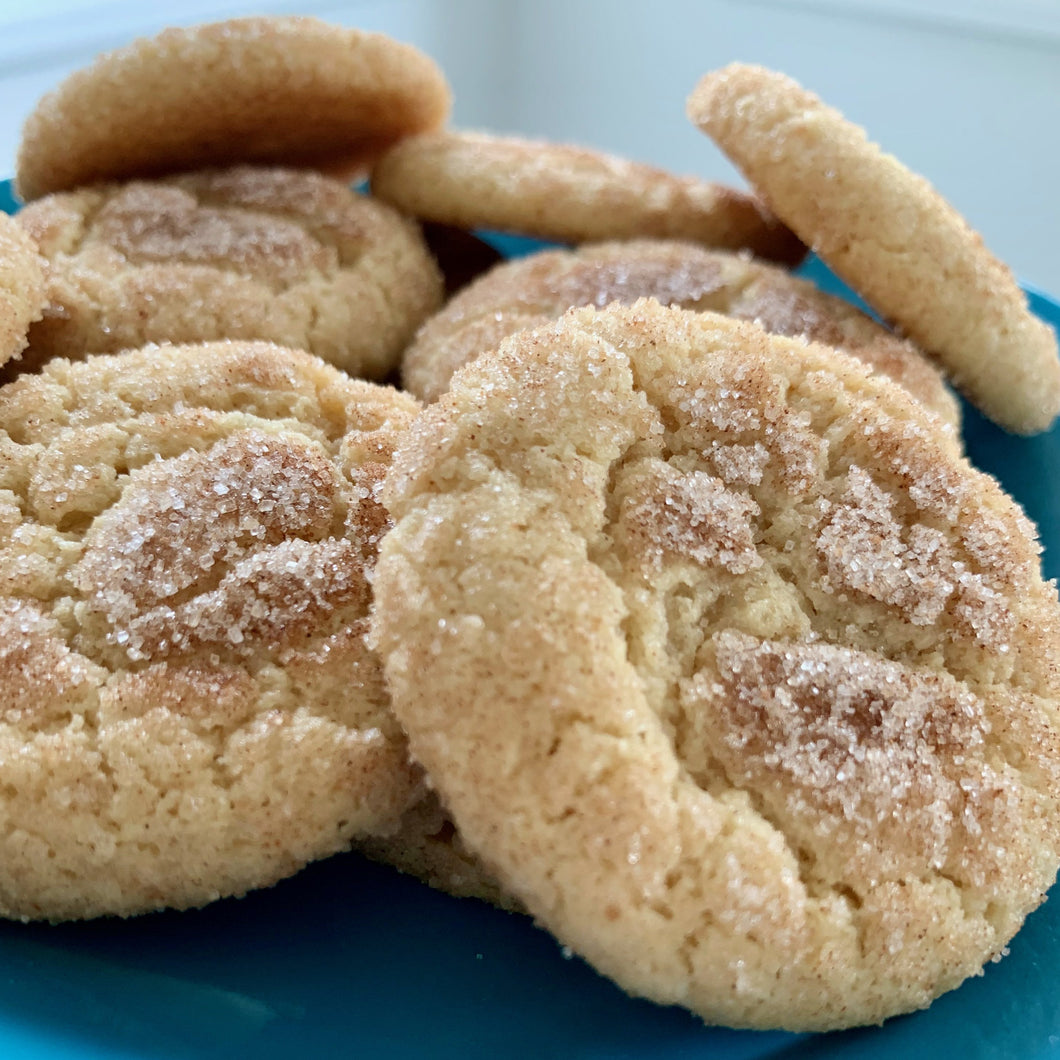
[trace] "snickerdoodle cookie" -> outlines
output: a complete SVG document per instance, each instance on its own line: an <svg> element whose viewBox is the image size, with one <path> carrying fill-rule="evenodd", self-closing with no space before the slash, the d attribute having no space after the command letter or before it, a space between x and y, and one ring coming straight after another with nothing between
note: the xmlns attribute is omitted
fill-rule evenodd
<svg viewBox="0 0 1060 1060"><path fill-rule="evenodd" d="M40 319L45 301L44 265L31 238L6 214L0 211L0 365L19 355L26 345L31 322Z"/></svg>
<svg viewBox="0 0 1060 1060"><path fill-rule="evenodd" d="M1010 271L983 246L980 235L925 181L867 139L865 132L788 77L759 67L735 64L705 76L688 99L688 116L727 153L777 214L877 310L942 363L957 387L998 424L1017 433L1033 433L1047 429L1060 411L1060 363L1055 332L1032 314Z"/></svg>
<svg viewBox="0 0 1060 1060"><path fill-rule="evenodd" d="M440 126L448 115L452 98L445 77L433 60L415 48L382 35L329 24L310 17L249 17L185 28L172 28L101 56L42 98L25 123L16 163L16 188L23 201L84 184L241 162L341 167L367 162L400 137Z"/></svg>
<svg viewBox="0 0 1060 1060"><path fill-rule="evenodd" d="M762 257L790 263L801 260L806 248L752 196L721 185L668 172L585 148L463 131L442 131L406 138L383 156L372 172L372 192L412 215L465 228L498 229L571 243L643 236L678 238L729 249L747 248Z"/></svg>
<svg viewBox="0 0 1060 1060"><path fill-rule="evenodd" d="M315 859L344 848L358 835L393 832L421 783L387 703L381 667L364 642L377 544L389 521L378 494L394 445L418 409L409 396L347 377L313 356L263 343L218 343L192 347L159 347L72 363L61 359L0 389L0 670L6 694L0 724L2 855L0 859L0 914L13 917L62 919L190 906L271 883Z"/></svg>
<svg viewBox="0 0 1060 1060"><path fill-rule="evenodd" d="M16 218L38 244L49 265L45 317L31 329L27 365L38 364L56 355L73 358L160 342L182 343L226 339L262 339L310 351L354 375L378 379L391 370L418 326L443 300L442 278L415 224L386 205L356 193L340 182L309 171L239 166L147 181L95 186L48 196L25 207Z"/></svg>
<svg viewBox="0 0 1060 1060"><path fill-rule="evenodd" d="M644 302L571 312L555 323L511 337L457 375L448 394L420 416L397 452L383 495L394 521L376 565L373 643L383 658L394 709L468 845L540 922L628 990L732 1026L822 1029L870 1022L925 1005L997 956L1055 879L1060 852L1060 609L1055 585L1042 582L1033 528L997 484L957 455L935 417L922 414L902 389L832 348L770 335L756 325Z"/></svg>
<svg viewBox="0 0 1060 1060"><path fill-rule="evenodd" d="M841 299L830 296L784 270L744 256L675 241L635 240L590 245L574 250L545 251L496 267L452 300L425 323L401 359L405 386L424 401L435 400L448 386L453 372L515 331L558 317L569 308L585 305L605 306L614 300L629 304L644 296L690 309L716 311L736 318L754 320L773 333L804 338L840 347L899 383L946 422L956 427L960 419L959 405L938 372L920 352Z"/></svg>

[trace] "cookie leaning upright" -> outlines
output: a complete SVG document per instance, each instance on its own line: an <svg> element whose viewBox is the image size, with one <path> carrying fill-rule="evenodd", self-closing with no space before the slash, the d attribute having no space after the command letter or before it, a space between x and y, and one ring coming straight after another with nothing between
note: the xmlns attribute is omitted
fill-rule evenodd
<svg viewBox="0 0 1060 1060"><path fill-rule="evenodd" d="M264 886L366 834L393 832L422 783L389 707L379 662L364 642L376 549L389 520L377 497L395 445L417 410L416 402L397 391L350 379L313 356L261 342L151 348L74 363L61 359L0 389L0 668L4 692L0 722L0 916L62 919L190 906Z"/></svg>
<svg viewBox="0 0 1060 1060"><path fill-rule="evenodd" d="M0 365L20 354L26 345L31 324L40 318L46 302L44 264L33 241L7 214L0 212Z"/></svg>
<svg viewBox="0 0 1060 1060"><path fill-rule="evenodd" d="M1047 430L1060 410L1060 364L1055 333L1028 310L1026 298L1007 268L993 256L963 218L925 181L867 139L865 132L788 77L756 66L735 64L704 76L688 99L688 116L720 145L777 214L877 310L943 364L956 386L997 423L1020 434Z"/></svg>
<svg viewBox="0 0 1060 1060"><path fill-rule="evenodd" d="M396 712L467 846L541 923L629 991L692 1009L711 1023L806 1030L870 1023L925 1005L997 956L1054 881L1060 856L1060 611L1055 584L1042 581L1033 527L997 484L958 456L948 435L899 388L835 349L770 335L755 325L643 302L575 311L546 326L518 333L456 374L449 392L419 416L396 455L383 495L396 524L380 546L372 624Z"/></svg>
<svg viewBox="0 0 1060 1060"><path fill-rule="evenodd" d="M308 17L249 17L185 28L172 28L103 55L42 98L25 123L16 163L16 189L23 200L89 183L239 162L271 163L344 168L367 162L398 138L442 125L450 110L449 86L436 64L416 48L382 35L333 25Z"/></svg>
<svg viewBox="0 0 1060 1060"><path fill-rule="evenodd" d="M748 248L761 257L794 265L805 255L805 246L753 196L722 185L670 172L586 148L476 132L445 130L407 138L383 155L371 173L372 193L414 216L464 228L489 228L571 243L644 236L681 239L729 249Z"/></svg>
<svg viewBox="0 0 1060 1060"><path fill-rule="evenodd" d="M443 301L442 278L416 224L387 205L357 193L339 181L308 170L237 166L117 184L102 184L46 196L26 206L15 219L35 240L48 263L47 303L42 320L31 329L27 362L32 368L56 355L78 359L89 353L112 352L153 342L187 343L228 339L260 339L310 351L355 376L385 377L420 323Z"/></svg>

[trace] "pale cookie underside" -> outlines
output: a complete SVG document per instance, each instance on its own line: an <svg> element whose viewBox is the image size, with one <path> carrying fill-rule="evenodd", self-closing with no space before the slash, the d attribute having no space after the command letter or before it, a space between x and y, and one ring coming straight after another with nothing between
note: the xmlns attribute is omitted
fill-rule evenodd
<svg viewBox="0 0 1060 1060"><path fill-rule="evenodd" d="M762 257L789 263L800 261L806 249L750 195L724 186L668 172L585 148L476 133L443 131L407 138L383 156L372 172L372 192L412 215L470 229L496 229L572 243L643 236L682 239L730 249L747 248Z"/></svg>
<svg viewBox="0 0 1060 1060"><path fill-rule="evenodd" d="M754 320L772 333L809 339L845 349L874 369L894 379L956 430L960 422L960 407L939 373L920 352L841 299L823 293L784 270L743 256L676 241L631 240L591 245L574 250L543 251L499 266L447 303L443 310L427 320L401 359L404 385L422 400L432 401L446 391L454 371L516 330L547 322L573 307L591 305L601 308L615 300L629 305L642 296L687 309L711 310L741 319Z"/></svg>
<svg viewBox="0 0 1060 1060"><path fill-rule="evenodd" d="M365 644L372 565L388 518L377 496L394 444L417 408L405 395L351 380L307 354L264 344L235 343L151 349L75 363L59 361L0 390L0 669L7 692L0 722L0 755L5 783L1 800L0 914L59 919L189 906L273 883L311 860L344 848L355 835L392 831L421 783L387 703L379 662Z"/></svg>
<svg viewBox="0 0 1060 1060"><path fill-rule="evenodd" d="M736 64L703 77L688 100L688 116L724 150L778 215L878 311L939 360L957 387L991 418L1008 430L1029 434L1048 429L1060 411L1060 360L1055 332L1029 311L1026 298L1008 269L984 247L980 236L928 183L867 139L865 132L788 77L759 67Z"/></svg>
<svg viewBox="0 0 1060 1060"><path fill-rule="evenodd" d="M390 371L420 323L442 303L442 277L416 225L384 204L355 193L341 183L313 172L241 166L159 180L97 186L45 197L22 209L17 219L49 260L45 317L32 328L24 368L35 368L57 355L77 359L88 353L111 352L155 342L185 343L223 339L259 339L308 350L354 375L380 379Z"/></svg>
<svg viewBox="0 0 1060 1060"><path fill-rule="evenodd" d="M459 832L433 792L428 792L402 815L398 830L391 835L369 837L356 843L355 848L373 860L392 866L423 881L436 889L456 897L477 899L509 911L521 911L520 904L504 891L479 859L468 850Z"/></svg>
<svg viewBox="0 0 1060 1060"><path fill-rule="evenodd" d="M1033 530L996 484L957 458L942 431L899 391L833 350L789 341L711 314L683 313L643 301L628 309L584 310L512 339L459 374L450 393L421 416L396 458L385 499L397 523L380 550L373 627L398 716L467 842L536 918L631 992L690 1007L710 1023L816 1030L868 1022L927 1004L997 955L1055 878L1057 863L1057 648L1060 623L1055 587L1041 583Z"/></svg>
<svg viewBox="0 0 1060 1060"><path fill-rule="evenodd" d="M450 111L451 97L446 79L435 63L418 49L381 35L333 25L309 17L255 17L169 30L103 55L68 78L40 101L24 125L16 163L16 188L22 200L99 181L137 177L239 162L342 167L366 163L399 137L441 126Z"/></svg>
<svg viewBox="0 0 1060 1060"><path fill-rule="evenodd" d="M26 345L30 324L40 318L45 302L45 286L43 264L32 241L7 214L0 212L0 365L19 355Z"/></svg>

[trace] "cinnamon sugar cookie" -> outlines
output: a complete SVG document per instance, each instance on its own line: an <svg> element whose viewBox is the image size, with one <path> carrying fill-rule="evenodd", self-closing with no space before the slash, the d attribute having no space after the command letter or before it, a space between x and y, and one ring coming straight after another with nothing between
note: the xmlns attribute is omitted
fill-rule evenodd
<svg viewBox="0 0 1060 1060"><path fill-rule="evenodd" d="M5 689L0 744L4 788L0 796L0 913L10 917L62 919L191 906L272 883L312 860L345 848L356 835L392 832L422 783L391 715L378 661L365 644L371 573L379 537L389 523L377 495L395 443L418 407L408 396L347 377L308 354L261 343L152 348L75 363L59 360L0 389L0 671Z"/></svg>
<svg viewBox="0 0 1060 1060"><path fill-rule="evenodd" d="M498 229L569 243L644 236L678 238L730 249L747 248L765 258L793 264L802 258L806 248L750 195L720 185L670 173L588 149L473 132L442 131L404 139L380 159L371 174L372 192L412 215L465 228Z"/></svg>
<svg viewBox="0 0 1060 1060"><path fill-rule="evenodd" d="M0 211L0 365L18 356L26 345L29 328L32 322L39 319L45 302L43 263L32 240L8 215Z"/></svg>
<svg viewBox="0 0 1060 1060"><path fill-rule="evenodd" d="M1046 430L1060 411L1060 361L1055 333L1028 310L1027 301L1008 269L983 247L981 238L929 184L866 138L865 132L788 77L759 67L735 64L705 76L687 101L689 117L719 144L782 219L875 308L942 363L957 387L999 425L1021 434Z"/></svg>
<svg viewBox="0 0 1060 1060"><path fill-rule="evenodd" d="M1060 611L1055 584L1042 583L1033 528L997 484L954 453L947 434L900 389L834 349L769 335L755 325L640 302L630 307L573 310L556 323L514 336L455 376L451 391L419 417L397 453L383 495L395 521L376 564L373 642L382 656L395 711L466 841L538 920L630 992L688 1007L711 1023L806 1030L853 1026L924 1006L996 957L1054 880L1060 855Z"/></svg>
<svg viewBox="0 0 1060 1060"><path fill-rule="evenodd" d="M635 240L586 246L573 251L544 251L497 267L427 320L401 360L405 387L426 402L443 394L455 369L521 328L541 324L579 305L603 306L615 300L629 304L644 296L690 309L717 311L736 318L754 320L773 333L804 338L840 347L900 384L954 428L960 423L960 407L939 373L912 345L899 339L852 306L781 269L741 256L674 241Z"/></svg>
<svg viewBox="0 0 1060 1060"><path fill-rule="evenodd" d="M27 206L17 217L49 262L45 318L31 330L28 363L136 347L151 342L191 342L221 339L262 339L308 350L352 374L379 379L390 370L419 325L442 302L442 277L415 224L386 205L357 194L338 181L307 171L235 166L158 180L96 186L49 196Z"/></svg>
<svg viewBox="0 0 1060 1060"><path fill-rule="evenodd" d="M349 167L369 160L400 137L441 126L450 111L450 87L435 62L415 48L382 35L329 24L310 17L249 17L185 28L172 28L99 57L88 67L76 72L40 101L24 125L16 165L16 188L23 201L90 183L242 162Z"/></svg>

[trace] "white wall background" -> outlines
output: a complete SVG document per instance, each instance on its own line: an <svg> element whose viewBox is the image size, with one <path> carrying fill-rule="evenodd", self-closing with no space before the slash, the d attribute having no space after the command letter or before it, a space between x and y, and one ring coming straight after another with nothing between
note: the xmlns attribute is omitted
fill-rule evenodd
<svg viewBox="0 0 1060 1060"><path fill-rule="evenodd" d="M986 241L1025 280L1060 294L1060 0L560 0L390 0L244 4L212 0L176 0L159 13L139 3L38 0L33 6L0 0L0 175L11 172L20 123L40 94L97 52L170 24L185 24L242 13L303 10L346 24L388 32L428 50L448 73L456 95L454 123L584 142L686 172L733 181L740 180L720 154L683 116L684 99L702 72L737 58L784 69L865 126L874 139L934 182L983 234Z"/></svg>

